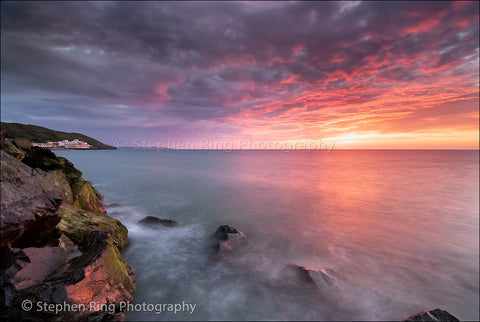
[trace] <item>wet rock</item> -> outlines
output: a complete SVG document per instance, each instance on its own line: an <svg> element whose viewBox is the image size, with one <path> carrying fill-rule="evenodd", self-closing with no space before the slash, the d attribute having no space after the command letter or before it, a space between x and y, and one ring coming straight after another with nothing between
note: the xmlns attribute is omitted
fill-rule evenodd
<svg viewBox="0 0 480 322"><path fill-rule="evenodd" d="M1 211L0 286L0 320L62 321L69 320L101 321L125 319L125 313L120 311L120 302L131 301L135 281L133 269L127 265L120 255L120 250L128 243L128 231L119 221L105 215L102 202L103 197L90 184L81 177L81 173L66 159L58 158L49 151L37 150L28 153L27 162L23 163L3 151L2 145L1 158L2 173L1 180ZM84 305L88 309L81 311L67 311L58 313L33 310L29 311L21 310L21 303L27 299L31 300L34 305L40 301L46 304L69 304ZM91 309L90 303L107 304L111 309L106 310Z"/></svg>
<svg viewBox="0 0 480 322"><path fill-rule="evenodd" d="M51 151L49 149L37 147L33 147L26 149L25 156L22 161L23 162L32 168L50 171L54 170L59 173L63 174L69 184L72 194L71 200L68 201L81 209L103 213L107 213L103 205L103 196L87 181L82 178L82 172L75 168L73 164L68 160L66 158L58 157Z"/></svg>
<svg viewBox="0 0 480 322"><path fill-rule="evenodd" d="M106 211L103 205L103 196L93 187L89 181L82 180L78 180L71 185L74 200L73 204L77 207L82 209L101 213L105 215Z"/></svg>
<svg viewBox="0 0 480 322"><path fill-rule="evenodd" d="M1 248L38 246L52 233L55 227L61 219L61 215L57 211L62 202L64 194L61 187L67 185L65 179L39 169L33 169L1 150L1 168L2 172L1 181Z"/></svg>
<svg viewBox="0 0 480 322"><path fill-rule="evenodd" d="M28 257L29 262L20 270L19 270L10 281L16 290L21 290L44 281L47 276L51 274L64 259L63 252L57 247L47 247L37 248L32 247L23 249L24 254Z"/></svg>
<svg viewBox="0 0 480 322"><path fill-rule="evenodd" d="M69 238L62 234L60 238L59 246L55 247L31 247L22 249L17 253L16 260L18 271L11 276L10 282L17 291L21 290L40 283L63 263L68 260L81 255L81 253Z"/></svg>
<svg viewBox="0 0 480 322"><path fill-rule="evenodd" d="M82 249L88 248L88 238L90 232L95 231L99 231L107 233L111 235L112 241L120 250L124 248L128 242L128 230L119 220L112 218L104 214L81 210L71 205L65 204L60 207L58 211L62 214L62 219L57 226L57 230L65 235Z"/></svg>
<svg viewBox="0 0 480 322"><path fill-rule="evenodd" d="M64 288L66 300L78 304L87 306L92 302L98 303L99 305L106 304L114 305L119 312L120 302L128 302L132 301L132 295L135 288L134 283L135 282L133 270L125 262L122 258L118 249L114 244L110 233L99 231L92 231L87 238L88 243L84 249L82 256L73 259L50 276L48 285L51 289L51 286ZM58 301L58 299L50 298L49 301Z"/></svg>
<svg viewBox="0 0 480 322"><path fill-rule="evenodd" d="M226 225L222 225L218 227L213 236L214 241L215 239L214 248L215 254L220 256L230 254L235 252L246 244L248 240L245 234L237 229L231 226Z"/></svg>
<svg viewBox="0 0 480 322"><path fill-rule="evenodd" d="M75 233L71 234L80 240L79 251L70 239L63 234L57 247L33 248L28 248L21 250L15 250L16 263L1 275L9 275L10 279L9 283L2 282L3 294L4 299L9 298L6 304L6 310L0 314L1 318L34 320L40 318L44 320L103 320L121 317L120 302L132 301L135 280L133 269L127 265L121 256L117 244L126 244L125 240L116 242L112 236L122 236L124 232L119 232L106 229L93 229L83 235ZM26 312L17 310L25 299L29 299L34 303L42 302L50 304L60 304L65 303L83 305L88 309L82 312L61 312L57 314L46 312ZM107 311L91 310L90 303L107 304L115 308ZM99 216L103 215L96 213L90 213Z"/></svg>
<svg viewBox="0 0 480 322"><path fill-rule="evenodd" d="M346 277L342 274L338 273L331 269L321 269L317 270L293 264L288 264L286 267L286 273L287 277L297 281L306 286L311 286L321 288L327 286L339 286Z"/></svg>
<svg viewBox="0 0 480 322"><path fill-rule="evenodd" d="M424 311L411 316L407 319L404 321L437 321L454 322L458 322L459 320L448 312L437 308L437 309L432 310L428 311Z"/></svg>
<svg viewBox="0 0 480 322"><path fill-rule="evenodd" d="M139 221L139 224L148 225L161 225L169 227L173 227L178 226L178 222L168 219L163 219L153 216L148 216Z"/></svg>

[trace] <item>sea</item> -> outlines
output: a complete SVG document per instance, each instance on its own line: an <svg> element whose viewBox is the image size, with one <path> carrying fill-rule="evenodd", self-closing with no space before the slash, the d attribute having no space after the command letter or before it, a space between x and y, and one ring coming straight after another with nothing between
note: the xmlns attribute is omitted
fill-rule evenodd
<svg viewBox="0 0 480 322"><path fill-rule="evenodd" d="M185 321L206 320L272 320L401 321L418 312L440 308L463 320L479 321L479 150L298 150L280 151L258 150L165 150L125 148L116 150L88 151L55 151L57 155L68 158L103 195L108 215L120 220L129 230L130 243L122 252L124 259L135 270L136 290L126 317L130 321L179 320ZM331 269L341 274L341 283L316 289L304 284L284 273L289 263L313 269ZM219 225L231 225L247 235L248 243L235 253L220 259L213 255L212 236ZM178 221L178 227L148 226L137 223L147 215Z"/></svg>

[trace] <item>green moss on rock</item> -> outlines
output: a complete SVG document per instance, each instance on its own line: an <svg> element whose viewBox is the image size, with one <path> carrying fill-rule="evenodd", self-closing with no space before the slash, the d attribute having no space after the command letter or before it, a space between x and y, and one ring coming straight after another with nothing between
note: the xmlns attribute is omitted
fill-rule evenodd
<svg viewBox="0 0 480 322"><path fill-rule="evenodd" d="M123 248L128 241L128 229L119 221L104 214L81 210L68 205L62 205L59 210L62 216L62 219L57 226L58 231L63 233L81 247L87 243L86 236L92 231L104 231L110 233L114 243L119 249Z"/></svg>
<svg viewBox="0 0 480 322"><path fill-rule="evenodd" d="M25 150L25 156L22 161L24 163L33 168L39 168L45 171L48 171L57 169L61 169L61 165L59 161L60 161L53 152L47 149L39 147L32 147Z"/></svg>
<svg viewBox="0 0 480 322"><path fill-rule="evenodd" d="M24 156L24 152L16 147L8 138L1 141L1 149L15 158L19 160L21 160Z"/></svg>
<svg viewBox="0 0 480 322"><path fill-rule="evenodd" d="M62 157L58 157L60 167L62 171L65 175L67 179L71 186L74 182L75 182L82 179L82 172L74 167L73 163L72 163L67 159Z"/></svg>
<svg viewBox="0 0 480 322"><path fill-rule="evenodd" d="M114 283L121 283L125 289L131 293L133 293L135 289L135 286L129 273L129 268L127 264L122 257L117 247L116 248L111 242L107 247L105 261L105 267L106 267L110 277Z"/></svg>
<svg viewBox="0 0 480 322"><path fill-rule="evenodd" d="M81 180L74 182L71 186L74 200L73 205L81 209L88 210L101 213L106 213L105 209L103 205L103 196L93 187L89 181Z"/></svg>

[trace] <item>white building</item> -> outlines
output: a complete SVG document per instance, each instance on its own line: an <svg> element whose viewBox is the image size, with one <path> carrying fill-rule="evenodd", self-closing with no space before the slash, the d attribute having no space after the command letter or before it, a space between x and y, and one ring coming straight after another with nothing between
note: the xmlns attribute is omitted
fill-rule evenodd
<svg viewBox="0 0 480 322"><path fill-rule="evenodd" d="M73 141L63 140L56 142L36 143L32 143L32 146L36 146L45 148L60 149L88 149L92 147L87 142L81 141L78 139L74 139Z"/></svg>

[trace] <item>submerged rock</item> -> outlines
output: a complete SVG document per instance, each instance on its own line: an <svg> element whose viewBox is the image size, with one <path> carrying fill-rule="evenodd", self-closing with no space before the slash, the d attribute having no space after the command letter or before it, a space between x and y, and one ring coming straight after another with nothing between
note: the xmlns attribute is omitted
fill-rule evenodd
<svg viewBox="0 0 480 322"><path fill-rule="evenodd" d="M246 244L248 239L244 233L235 228L231 226L225 225L220 225L217 229L213 236L214 240L215 240L214 249L216 255L224 255L233 253L242 247Z"/></svg>
<svg viewBox="0 0 480 322"><path fill-rule="evenodd" d="M346 277L342 274L338 273L331 269L321 269L317 270L293 264L287 264L286 269L287 277L292 278L297 281L306 286L311 286L321 288L327 286L338 286L342 284L342 280Z"/></svg>
<svg viewBox="0 0 480 322"><path fill-rule="evenodd" d="M168 219L162 219L158 217L152 216L148 216L139 221L139 224L148 225L161 225L169 227L173 227L178 226L178 222Z"/></svg>
<svg viewBox="0 0 480 322"><path fill-rule="evenodd" d="M404 321L437 321L454 322L458 322L459 320L448 312L437 308L437 309L432 310L428 311L423 311L414 315L411 316L407 319Z"/></svg>

